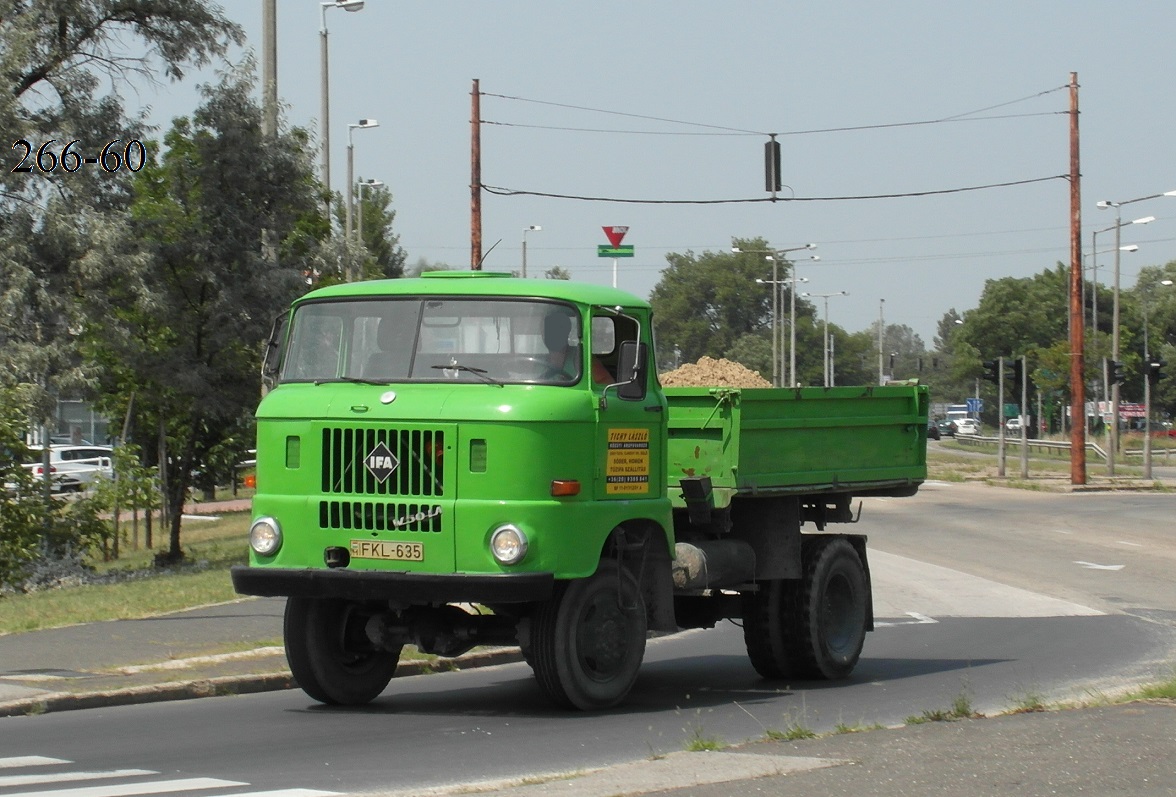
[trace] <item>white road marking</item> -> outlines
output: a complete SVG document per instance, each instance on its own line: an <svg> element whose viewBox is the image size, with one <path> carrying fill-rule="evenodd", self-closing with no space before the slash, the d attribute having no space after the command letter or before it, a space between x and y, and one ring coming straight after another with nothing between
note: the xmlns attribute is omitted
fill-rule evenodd
<svg viewBox="0 0 1176 797"><path fill-rule="evenodd" d="M874 589L875 616L889 618L909 616L913 607L927 617L1011 618L1103 615L1099 610L955 570L872 549L869 554L871 575Z"/></svg>
<svg viewBox="0 0 1176 797"><path fill-rule="evenodd" d="M41 766L55 764L68 764L73 762L67 760L40 756L20 756L12 757L0 758L0 769L33 766Z"/></svg>
<svg viewBox="0 0 1176 797"><path fill-rule="evenodd" d="M150 775L159 775L156 771L137 769L120 769L122 770L99 771L67 772L48 774L39 774L0 776L0 788L55 783Z"/></svg>
<svg viewBox="0 0 1176 797"><path fill-rule="evenodd" d="M1128 541L1120 540L1116 543L1123 545L1135 547L1143 547L1143 545L1139 543L1132 542Z"/></svg>
<svg viewBox="0 0 1176 797"><path fill-rule="evenodd" d="M211 789L250 787L249 783L211 778L166 779L114 785L58 788L47 790L10 792L6 789L31 786L60 785L74 782L104 779L121 779L161 775L157 771L138 769L114 769L106 771L69 771L54 773L32 773L0 776L0 797L131 797L135 795L150 795ZM241 791L218 794L217 797L345 797L340 792L303 788L288 788L275 790ZM0 757L0 769L32 768L41 766L73 764L70 760L38 756L21 756L17 757Z"/></svg>
<svg viewBox="0 0 1176 797"><path fill-rule="evenodd" d="M189 778L172 780L135 783L127 783L109 786L99 786L14 793L4 797L131 797L135 795L148 795L207 789L220 789L229 787L248 786L248 783L210 778Z"/></svg>
<svg viewBox="0 0 1176 797"><path fill-rule="evenodd" d="M1117 571L1123 569L1126 565L1104 565L1082 561L1076 561L1073 563L1088 569L1111 571Z"/></svg>
<svg viewBox="0 0 1176 797"><path fill-rule="evenodd" d="M240 792L222 795L217 795L217 797L345 797L344 793L298 788L293 788L289 789L271 790L256 792Z"/></svg>
<svg viewBox="0 0 1176 797"><path fill-rule="evenodd" d="M882 627L889 627L905 625L932 624L939 622L933 618L926 616L916 612L906 612L905 614L913 619L909 620L893 621L875 621L875 628Z"/></svg>

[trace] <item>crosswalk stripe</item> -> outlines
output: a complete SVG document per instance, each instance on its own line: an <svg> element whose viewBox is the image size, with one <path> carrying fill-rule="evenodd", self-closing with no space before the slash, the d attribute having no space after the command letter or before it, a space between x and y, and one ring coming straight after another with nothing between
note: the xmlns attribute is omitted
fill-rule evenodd
<svg viewBox="0 0 1176 797"><path fill-rule="evenodd" d="M0 776L0 787L5 788L20 786L79 781L150 775L159 775L157 771L137 769L120 769L122 770L100 771L66 772L51 774L36 774Z"/></svg>
<svg viewBox="0 0 1176 797"><path fill-rule="evenodd" d="M108 786L98 786L44 791L22 792L8 795L4 797L133 797L137 795L161 794L183 791L248 786L248 783L211 778L189 778L166 781L158 781Z"/></svg>
<svg viewBox="0 0 1176 797"><path fill-rule="evenodd" d="M300 788L293 788L289 789L270 790L257 792L241 792L225 795L218 795L218 797L345 797L343 793Z"/></svg>
<svg viewBox="0 0 1176 797"><path fill-rule="evenodd" d="M54 764L67 764L72 762L67 760L40 756L19 756L17 757L10 757L0 758L0 769L34 766L40 766Z"/></svg>

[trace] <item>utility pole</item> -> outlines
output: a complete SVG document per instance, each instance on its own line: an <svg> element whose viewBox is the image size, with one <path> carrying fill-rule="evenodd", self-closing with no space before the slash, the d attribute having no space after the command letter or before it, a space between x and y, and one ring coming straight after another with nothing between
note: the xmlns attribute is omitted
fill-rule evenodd
<svg viewBox="0 0 1176 797"><path fill-rule="evenodd" d="M884 318L883 313L885 299L880 299L879 323L878 342L878 385L884 384L884 364L883 357L884 335Z"/></svg>
<svg viewBox="0 0 1176 797"><path fill-rule="evenodd" d="M1070 221L1071 257L1069 290L1070 308L1069 316L1071 365L1070 374L1071 402L1071 484L1082 485L1087 484L1086 461L1084 357L1084 328L1081 295L1083 271L1081 249L1081 201L1079 144L1078 81L1076 72L1070 72Z"/></svg>
<svg viewBox="0 0 1176 797"><path fill-rule="evenodd" d="M277 131L277 56L276 33L276 0L262 0L262 31L263 37L262 60L263 131L267 135L274 135Z"/></svg>
<svg viewBox="0 0 1176 797"><path fill-rule="evenodd" d="M471 270L481 270L482 251L481 174L480 130L480 95L479 80L474 79L471 94L471 182L470 186L471 230Z"/></svg>

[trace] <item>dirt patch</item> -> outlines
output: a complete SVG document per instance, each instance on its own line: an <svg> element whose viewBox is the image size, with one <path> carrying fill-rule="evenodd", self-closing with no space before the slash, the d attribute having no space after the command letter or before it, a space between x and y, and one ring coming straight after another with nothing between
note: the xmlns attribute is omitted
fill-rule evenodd
<svg viewBox="0 0 1176 797"><path fill-rule="evenodd" d="M771 382L765 379L756 371L751 370L736 362L704 356L695 363L685 364L674 370L659 375L659 380L664 387L723 387L756 388L772 387Z"/></svg>

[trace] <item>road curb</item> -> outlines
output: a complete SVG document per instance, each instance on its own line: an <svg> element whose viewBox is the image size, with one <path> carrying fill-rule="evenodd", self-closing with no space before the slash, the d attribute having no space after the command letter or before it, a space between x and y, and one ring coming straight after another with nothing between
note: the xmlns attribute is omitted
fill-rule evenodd
<svg viewBox="0 0 1176 797"><path fill-rule="evenodd" d="M70 710L111 707L295 689L299 686L289 671L273 673L212 677L84 693L50 692L0 703L0 717L27 716ZM524 660L518 648L489 648L450 658L405 661L398 665L395 676L399 678L511 663Z"/></svg>

